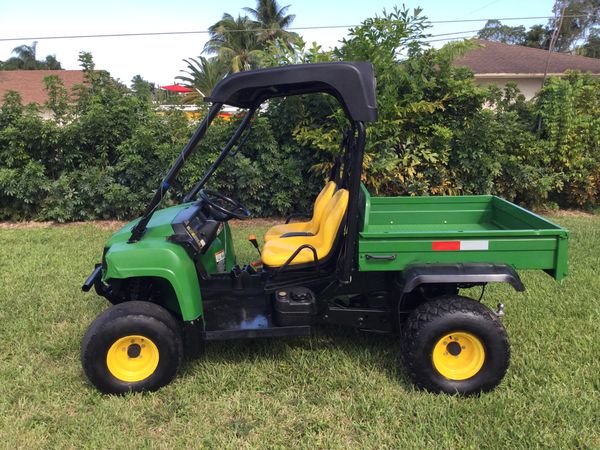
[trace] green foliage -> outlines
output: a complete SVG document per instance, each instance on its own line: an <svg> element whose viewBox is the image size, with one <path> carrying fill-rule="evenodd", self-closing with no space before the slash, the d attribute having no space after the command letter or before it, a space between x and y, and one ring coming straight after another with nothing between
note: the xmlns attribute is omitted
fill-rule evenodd
<svg viewBox="0 0 600 450"><path fill-rule="evenodd" d="M495 86L489 87L486 93L487 108L482 109L465 121L461 130L456 133L450 165L455 168L456 183L465 194L493 193L513 201L531 206L541 206L547 202L549 193L554 189L562 188L562 179L548 167L549 158L542 143L532 131L536 116L533 105L525 100L514 84L509 84L503 90Z"/></svg>
<svg viewBox="0 0 600 450"><path fill-rule="evenodd" d="M226 75L229 68L228 64L221 59L217 58L207 58L200 55L197 59L193 58L183 60L187 65L186 69L182 71L186 75L178 76L177 79L183 82L183 85L194 91L185 95L182 103L191 103L202 104L204 97L209 95L217 83Z"/></svg>
<svg viewBox="0 0 600 450"><path fill-rule="evenodd" d="M209 28L210 34L210 38L205 45L204 52L211 54L215 54L218 59L227 63L228 67L231 72L237 72L256 68L261 53L258 33L255 30L257 24L245 16L240 15L236 18L226 12L220 20Z"/></svg>
<svg viewBox="0 0 600 450"><path fill-rule="evenodd" d="M487 21L483 29L478 32L478 38L486 40L504 43L514 45L521 45L536 48L548 49L553 30L549 27L538 24L532 26L527 31L524 26L511 26L503 24L498 20L494 19Z"/></svg>
<svg viewBox="0 0 600 450"><path fill-rule="evenodd" d="M582 56L591 57L600 59L600 28L598 28L589 35L587 41L580 47L576 48L576 53Z"/></svg>
<svg viewBox="0 0 600 450"><path fill-rule="evenodd" d="M558 38L556 44L557 51L564 52L571 50L582 39L583 39L600 26L600 3L596 0L556 0L553 7L555 17L549 20L548 27L553 30L559 28Z"/></svg>
<svg viewBox="0 0 600 450"><path fill-rule="evenodd" d="M563 79L553 78L544 86L537 100L537 107L542 120L542 137L549 160L550 167L563 178L564 188L557 197L558 203L586 207L590 207L598 204L600 193L600 80L590 75L573 72Z"/></svg>
<svg viewBox="0 0 600 450"><path fill-rule="evenodd" d="M458 192L453 182L453 173L448 164L455 131L461 127L465 118L473 114L482 106L483 93L474 86L472 76L464 69L455 68L452 64L453 57L465 48L458 45L449 46L440 51L428 49L419 42L426 36L426 19L418 8L412 11L396 8L390 12L366 21L351 31L349 37L335 53L343 60L367 60L373 63L377 80L377 92L379 120L368 128L369 138L364 161L364 181L376 193L388 195L449 194ZM325 123L326 127L305 125L296 134L303 143L310 142L318 148L329 142L328 152L335 151L336 146L331 135L340 125L340 113L336 112Z"/></svg>
<svg viewBox="0 0 600 450"><path fill-rule="evenodd" d="M45 90L46 89L48 96L48 100L46 103L46 107L53 113L53 117L56 122L62 124L69 119L69 96L67 91L61 78L55 75L44 77Z"/></svg>
<svg viewBox="0 0 600 450"><path fill-rule="evenodd" d="M225 65L229 71L235 72L253 69L259 66L263 51L276 41L291 49L293 44L299 39L297 34L286 30L293 22L295 15L287 15L290 5L281 7L276 0L257 0L255 9L247 7L243 10L251 16L237 14L237 18L228 13L224 13L221 19L209 28L210 38L204 48L204 52L213 55ZM201 71L204 65L197 65ZM188 62L188 68L192 68Z"/></svg>
<svg viewBox="0 0 600 450"><path fill-rule="evenodd" d="M478 38L487 40L542 49L549 49L552 37L556 32L556 39L553 50L560 52L575 52L584 56L599 58L600 54L596 49L600 33L600 3L596 0L555 0L553 7L554 17L550 18L546 25L537 24L532 26L528 30L523 26L512 26L506 25L495 19L487 21L483 29L478 32Z"/></svg>
<svg viewBox="0 0 600 450"><path fill-rule="evenodd" d="M183 59L188 68L183 71L185 75L178 77L188 87L195 91L184 98L184 103L197 103L210 93L215 85L226 73L243 71L265 66L263 59L268 61L270 53L278 46L290 52L294 52L296 44L302 42L298 34L287 30L295 18L294 14L287 14L290 5L281 7L276 0L257 0L255 8L246 7L242 9L251 16L238 14L237 18L228 13L224 13L221 19L209 28L210 38L204 47L203 52L211 56L205 57Z"/></svg>
<svg viewBox="0 0 600 450"><path fill-rule="evenodd" d="M9 59L3 62L0 61L0 70L62 70L61 63L56 59L55 55L47 55L44 60L37 60L36 55L37 41L34 41L30 46L26 45L22 45L14 48L11 53L15 55L9 58Z"/></svg>
<svg viewBox="0 0 600 450"><path fill-rule="evenodd" d="M225 160L223 164L208 183L208 187L230 195L244 203L256 216L265 216L280 215L295 211L303 211L307 209L307 190L310 166L305 163L306 152L288 145L277 145L269 118L260 116L252 122L251 135L239 152ZM205 141L201 143L190 164L184 168L181 178L187 180L189 185L195 183L216 157L222 145L234 131L237 125L221 121L211 131Z"/></svg>
<svg viewBox="0 0 600 450"><path fill-rule="evenodd" d="M363 180L375 193L386 195L447 195L493 193L528 206L539 207L555 204L587 208L598 203L598 169L600 162L598 138L600 127L598 120L598 81L592 77L574 74L564 79L552 79L540 94L538 102L527 102L515 86L481 88L476 86L471 71L453 66L453 58L472 48L470 43L450 44L439 50L428 49L418 42L425 36L425 22L418 11L396 10L366 21L351 32L334 56L347 60L370 60L375 66L379 120L368 128L368 142L365 156ZM334 108L328 116L311 119L309 114L299 117L293 135L300 144L311 147L326 161L312 167L324 174L336 154L343 120L339 110ZM543 126L542 135L534 131L541 118Z"/></svg>
<svg viewBox="0 0 600 450"><path fill-rule="evenodd" d="M131 90L133 94L137 96L146 101L151 101L155 94L156 90L154 84L144 79L139 75L135 75L131 81Z"/></svg>
<svg viewBox="0 0 600 450"><path fill-rule="evenodd" d="M19 97L9 93L5 98L0 115L0 217L4 219L52 219L62 221L102 218L124 218L136 215L149 194L151 182L160 177L166 158L159 153L167 142L171 156L175 154L174 141L179 135L181 146L185 139L181 139L181 128L188 132L186 119L175 121L169 116L157 116L146 99L130 94L127 89L113 80L105 72L96 72L90 55L82 54L81 59L85 69L88 84L78 87L78 96L72 105L59 79L50 76L45 80L49 95L48 106L56 120L47 121L42 119L37 108L21 106ZM145 149L130 144L138 135L149 131L155 134ZM138 151L138 166L132 168L131 151ZM132 185L134 171L143 181ZM163 157L157 162L156 152ZM145 171L148 178L141 178Z"/></svg>
<svg viewBox="0 0 600 450"><path fill-rule="evenodd" d="M299 38L292 43L277 39L268 43L262 53L260 63L261 67L270 67L283 66L291 64L305 64L312 63L329 62L334 60L333 51L324 51L321 46L314 41L309 49L306 42Z"/></svg>
<svg viewBox="0 0 600 450"><path fill-rule="evenodd" d="M65 221L115 218L124 219L137 216L149 200L164 174L194 131L194 125L179 111L157 112L142 92L132 92L103 72L95 71L91 55L83 53L80 58L85 71L87 84L78 87L76 99L68 99L60 81L53 77L46 79L49 96L48 106L56 120L42 120L37 107L22 105L18 93L8 93L0 110L0 220L18 220L29 219ZM318 190L310 181L310 154L291 145L292 139L277 141L269 118L258 116L252 125L251 135L243 149L234 157L229 158L211 180L209 186L237 198L248 206L258 215L279 215L308 208L308 188ZM197 181L234 131L238 123L237 119L233 121L217 120L181 174L166 204L181 198L189 187Z"/></svg>
<svg viewBox="0 0 600 450"><path fill-rule="evenodd" d="M379 120L369 126L362 181L378 195L415 195L496 194L525 205L594 208L600 204L600 79L574 72L561 79L550 78L535 101L526 101L515 86L481 88L475 85L471 71L453 66L453 59L470 48L470 43L454 43L436 51L423 43L428 25L420 10L395 9L361 23L334 51L324 51L315 43L309 48L304 42L275 39L262 45L260 66L343 60L371 60L376 73ZM45 78L49 99L45 106L52 114L53 120L42 120L39 107L22 104L19 94L8 92L0 109L0 220L38 219L63 221L136 217L146 205L164 174L192 134L195 126L179 111L156 111L148 95L149 85L140 78L134 80L133 91L111 78L108 73L96 70L91 54L79 54L86 81L71 99L57 77ZM225 161L208 185L244 202L259 217L306 211L338 155L342 131L350 126L334 97L323 94L269 100L266 109L253 120L251 134L242 150ZM199 179L238 125L240 118L216 121L184 168L164 204L176 201Z"/></svg>
<svg viewBox="0 0 600 450"><path fill-rule="evenodd" d="M281 7L276 0L257 0L256 4L256 8L245 7L244 11L250 14L250 15L255 22L258 29L258 43L268 43L277 40L285 42L289 45L296 41L300 37L295 33L286 30L292 23L296 16L292 14L286 15L291 5Z"/></svg>

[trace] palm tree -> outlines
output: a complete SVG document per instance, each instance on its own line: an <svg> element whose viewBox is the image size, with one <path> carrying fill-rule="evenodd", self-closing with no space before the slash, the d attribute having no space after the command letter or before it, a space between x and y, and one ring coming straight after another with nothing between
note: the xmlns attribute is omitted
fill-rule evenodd
<svg viewBox="0 0 600 450"><path fill-rule="evenodd" d="M187 69L182 71L186 74L175 78L182 81L183 85L195 91L184 96L183 103L198 103L211 93L214 87L226 74L230 66L218 58L207 58L200 55L196 60L195 58L183 59L187 65Z"/></svg>
<svg viewBox="0 0 600 450"><path fill-rule="evenodd" d="M40 61L36 59L37 40L30 45L22 45L14 48L12 51L13 56L4 62L2 66L2 70L39 70L43 69L58 70L62 69L61 63L57 60L55 55L47 55L44 61Z"/></svg>
<svg viewBox="0 0 600 450"><path fill-rule="evenodd" d="M247 17L238 15L237 19L226 12L220 21L209 28L210 34L210 39L205 45L204 52L216 54L218 58L227 63L232 72L237 72L252 69L256 64L261 54L260 46L257 34L255 30L256 24Z"/></svg>
<svg viewBox="0 0 600 450"><path fill-rule="evenodd" d="M258 39L260 43L273 42L276 40L280 40L288 44L296 40L299 36L295 33L284 30L289 27L294 20L296 16L292 14L286 15L287 12L291 5L280 7L276 0L257 0L257 4L256 9L245 7L244 9L255 21L258 25L259 31L259 35Z"/></svg>
<svg viewBox="0 0 600 450"><path fill-rule="evenodd" d="M37 41L34 41L31 46L23 45L16 47L11 52L17 56L10 59L12 60L14 58L16 63L21 67L18 68L25 70L34 70L39 68L39 63L36 58Z"/></svg>

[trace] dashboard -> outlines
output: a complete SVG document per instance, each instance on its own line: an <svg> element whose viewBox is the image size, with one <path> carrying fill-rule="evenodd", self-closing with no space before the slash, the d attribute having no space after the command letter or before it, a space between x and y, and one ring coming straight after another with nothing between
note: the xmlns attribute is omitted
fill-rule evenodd
<svg viewBox="0 0 600 450"><path fill-rule="evenodd" d="M203 254L210 246L218 234L221 222L206 217L202 210L202 206L196 203L183 210L175 217L171 223L175 234L169 238L172 241L184 246L194 259L199 254Z"/></svg>

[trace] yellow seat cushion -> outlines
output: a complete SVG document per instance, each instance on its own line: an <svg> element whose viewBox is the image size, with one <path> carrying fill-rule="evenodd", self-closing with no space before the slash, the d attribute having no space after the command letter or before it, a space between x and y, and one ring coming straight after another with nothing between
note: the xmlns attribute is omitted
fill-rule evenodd
<svg viewBox="0 0 600 450"><path fill-rule="evenodd" d="M262 252L262 260L264 265L271 267L281 267L301 245L307 244L312 246L316 249L318 260L322 260L328 256L332 249L348 205L349 192L345 189L340 189L333 196L325 206L322 215L321 225L317 234L313 236L283 237L272 239L265 243ZM314 262L314 257L311 249L303 249L289 265L294 265Z"/></svg>
<svg viewBox="0 0 600 450"><path fill-rule="evenodd" d="M332 181L329 181L320 192L315 201L313 211L313 215L310 221L304 222L298 222L294 223L277 225L269 229L264 236L264 241L266 242L279 237L284 234L294 232L308 232L316 235L318 232L320 223L324 209L328 202L333 196L337 187L336 183Z"/></svg>

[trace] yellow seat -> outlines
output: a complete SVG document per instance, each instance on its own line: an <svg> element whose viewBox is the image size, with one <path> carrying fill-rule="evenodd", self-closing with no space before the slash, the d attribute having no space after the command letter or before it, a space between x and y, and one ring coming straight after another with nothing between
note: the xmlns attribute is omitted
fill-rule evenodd
<svg viewBox="0 0 600 450"><path fill-rule="evenodd" d="M278 238L282 235L288 233L294 233L298 232L309 233L316 235L318 232L320 223L324 209L328 202L333 196L337 187L335 182L329 181L321 191L317 197L314 204L313 213L311 220L307 222L301 222L278 225L271 228L267 231L264 237L264 241L267 242L273 239Z"/></svg>
<svg viewBox="0 0 600 450"><path fill-rule="evenodd" d="M347 209L349 194L346 189L340 189L333 196L325 206L322 215L321 225L317 234L313 236L305 236L283 237L272 239L265 243L262 252L262 260L264 265L271 267L281 267L301 245L307 244L313 246L317 252L317 257L319 261L327 257L332 249L340 228L342 221ZM314 262L313 252L307 248L300 251L290 265L295 265Z"/></svg>

